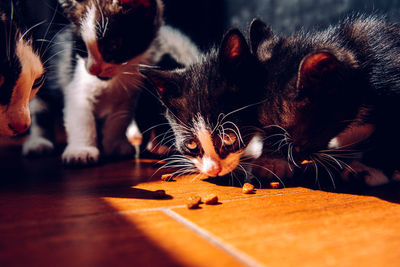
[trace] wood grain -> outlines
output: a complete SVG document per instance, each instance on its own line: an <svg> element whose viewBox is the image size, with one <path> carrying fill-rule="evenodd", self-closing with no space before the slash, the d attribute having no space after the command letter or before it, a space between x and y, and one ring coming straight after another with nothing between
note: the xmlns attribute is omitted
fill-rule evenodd
<svg viewBox="0 0 400 267"><path fill-rule="evenodd" d="M63 167L58 156L41 159L25 159L20 157L20 141L14 139L10 142L2 140L0 147L0 266L200 266L400 266L400 227L398 223L400 216L400 185L396 184L373 189L366 189L345 193L321 191L298 187L279 189L257 189L255 194L244 195L241 188L222 183L218 180L203 180L190 176L176 178L174 182L166 182L159 180L162 172L154 174L159 166L152 161L139 161L129 160L110 162L84 169L68 169ZM201 205L199 209L189 210L185 207L188 197L194 194L202 195L215 192L219 198L219 205ZM162 189L168 194L165 199L155 199L153 192Z"/></svg>

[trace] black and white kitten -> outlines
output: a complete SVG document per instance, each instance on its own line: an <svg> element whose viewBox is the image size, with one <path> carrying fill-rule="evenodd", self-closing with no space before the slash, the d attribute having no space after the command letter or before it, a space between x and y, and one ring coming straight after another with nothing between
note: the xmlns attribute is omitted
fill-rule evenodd
<svg viewBox="0 0 400 267"><path fill-rule="evenodd" d="M20 5L20 1L1 1L0 4L0 136L10 136L20 134L28 130L31 123L29 104L43 83L45 70L40 57L33 45L29 30L27 28L22 18L22 11Z"/></svg>
<svg viewBox="0 0 400 267"><path fill-rule="evenodd" d="M64 47L56 59L57 67L53 87L59 87L63 90L64 102L64 123L67 135L68 143L62 157L64 163L82 165L98 162L101 148L105 156L116 155L122 156L134 155L134 149L128 141L125 132L132 120L138 95L143 84L143 77L138 71L139 64L154 65L165 51L161 49L169 45L168 38L179 36L174 30L166 26L161 27L162 23L162 4L160 0L111 0L107 1L89 0L84 1L66 0L59 0L71 24L58 38L57 43L62 43ZM32 128L31 134L24 148L24 155L46 153L54 149L53 142L49 139L50 134L39 123ZM197 51L194 46L189 48L179 48L186 51L189 60L197 56ZM37 98L37 103L43 105L42 112L48 108L43 98ZM42 114L38 114L36 121L39 121Z"/></svg>
<svg viewBox="0 0 400 267"><path fill-rule="evenodd" d="M400 148L398 118L400 111L400 27L375 17L351 17L324 31L318 32L301 32L289 37L280 37L273 34L272 30L259 20L253 21L250 30L251 47L264 69L263 76L265 80L264 88L266 101L260 110L259 120L265 131L265 150L270 150L272 157L279 155L287 160L292 168L310 164L317 170L324 169L331 177L335 169L346 168L363 176L365 183L371 185L385 184L400 166L397 155ZM355 151L363 151L363 155L349 165L341 156L355 156Z"/></svg>
<svg viewBox="0 0 400 267"><path fill-rule="evenodd" d="M185 166L179 173L192 172L200 172L211 177L224 176L240 168L246 173L243 163L243 159L257 158L263 149L258 136L256 111L261 97L254 89L259 88L260 84L259 80L260 74L252 67L256 62L250 51L245 39L238 30L234 29L226 34L221 43L219 50L212 50L198 62L186 68L169 71L163 71L150 68L144 68L140 71L145 74L157 89L160 99L166 108L165 115L171 125L176 149L183 155L171 157L172 161L166 166Z"/></svg>

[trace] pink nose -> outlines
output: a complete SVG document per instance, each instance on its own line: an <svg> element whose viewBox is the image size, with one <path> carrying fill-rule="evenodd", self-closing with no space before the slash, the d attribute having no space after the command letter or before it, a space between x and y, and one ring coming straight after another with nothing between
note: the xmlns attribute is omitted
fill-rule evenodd
<svg viewBox="0 0 400 267"><path fill-rule="evenodd" d="M214 177L218 176L218 175L221 171L222 170L220 164L215 164L213 165L208 169L206 174L209 176Z"/></svg>
<svg viewBox="0 0 400 267"><path fill-rule="evenodd" d="M101 66L96 64L93 64L89 66L89 71L91 74L95 76L99 76L99 75L101 72Z"/></svg>
<svg viewBox="0 0 400 267"><path fill-rule="evenodd" d="M14 133L15 134L19 134L23 133L27 131L29 127L29 125L25 123L13 123L11 124L12 123L8 124L8 126Z"/></svg>

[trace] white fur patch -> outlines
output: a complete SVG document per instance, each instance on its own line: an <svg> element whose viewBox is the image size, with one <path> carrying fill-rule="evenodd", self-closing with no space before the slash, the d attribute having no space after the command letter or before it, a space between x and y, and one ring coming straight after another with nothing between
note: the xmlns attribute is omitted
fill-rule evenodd
<svg viewBox="0 0 400 267"><path fill-rule="evenodd" d="M364 177L364 181L367 185L372 187L375 186L383 185L388 183L389 181L388 177L380 170L367 166L363 164L358 161L351 162L351 166L354 171L358 173L362 173L365 172L366 174Z"/></svg>
<svg viewBox="0 0 400 267"><path fill-rule="evenodd" d="M263 143L260 136L259 135L255 135L248 145L243 155L245 157L251 157L255 159L259 158L262 154L263 150Z"/></svg>
<svg viewBox="0 0 400 267"><path fill-rule="evenodd" d="M199 170L203 173L207 175L212 177L221 176L228 174L237 168L241 158L243 150L233 153L228 154L226 158L222 159L217 153L213 143L210 131L205 122L199 115L194 123L195 127L195 133L198 139L203 150L203 154L202 158L191 159L192 161Z"/></svg>
<svg viewBox="0 0 400 267"><path fill-rule="evenodd" d="M96 34L96 9L93 5L88 8L85 15L84 16L81 23L81 34L83 41L87 44L95 43L97 41Z"/></svg>

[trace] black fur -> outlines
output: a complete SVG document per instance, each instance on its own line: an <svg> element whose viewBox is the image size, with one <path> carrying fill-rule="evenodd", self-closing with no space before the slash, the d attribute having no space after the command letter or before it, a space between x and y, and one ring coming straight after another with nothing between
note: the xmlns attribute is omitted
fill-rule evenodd
<svg viewBox="0 0 400 267"><path fill-rule="evenodd" d="M398 124L400 109L400 27L375 17L354 16L346 19L337 25L320 32L301 32L289 37L274 36L268 27L259 20L253 21L250 32L253 51L263 65L265 81L264 89L266 102L260 110L259 120L264 127L267 140L266 143L273 152L280 144L280 153L295 165L299 165L305 159L311 159L321 150L327 149L328 142L348 127L370 123L375 126L375 131L370 138L362 160L370 166L382 168L389 176L400 167L397 155L400 148ZM287 131L288 143L279 143L272 135L282 133Z"/></svg>
<svg viewBox="0 0 400 267"><path fill-rule="evenodd" d="M0 87L0 105L8 105L10 101L14 86L21 72L21 64L16 54L17 34L24 31L24 28L20 16L20 10L19 6L10 1L1 1L0 3L0 77L2 77L3 83ZM1 19L4 15L5 21Z"/></svg>
<svg viewBox="0 0 400 267"><path fill-rule="evenodd" d="M194 122L199 117L203 118L210 131L220 123L223 115L231 114L225 119L231 121L238 127L243 138L243 144L237 143L231 147L223 146L217 130L213 132L212 139L217 153L221 159L226 158L228 154L244 148L257 132L257 116L255 116L257 105L261 98L260 91L252 90L260 87L260 72L251 67L257 64L242 34L234 28L226 34L222 42L219 50L213 49L199 62L182 70L165 72L152 68L146 68L141 70L158 89L158 94L166 110L165 114L174 130L176 139L175 146L179 152L190 157L202 157L203 153L202 149L190 150L185 146L184 141L191 140L197 142ZM239 57L233 56L232 50L240 49ZM184 135L178 129L186 129Z"/></svg>

